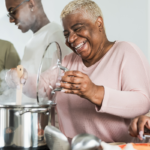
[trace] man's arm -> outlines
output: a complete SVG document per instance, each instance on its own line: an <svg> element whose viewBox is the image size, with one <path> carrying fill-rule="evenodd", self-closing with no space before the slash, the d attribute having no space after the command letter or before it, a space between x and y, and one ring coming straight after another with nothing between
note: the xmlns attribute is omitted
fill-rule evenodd
<svg viewBox="0 0 150 150"><path fill-rule="evenodd" d="M17 68L16 67L18 64L19 66L20 60L19 56L16 50L13 45L14 44L10 44L10 45L7 50L6 55L5 62L4 66L5 64L5 69Z"/></svg>

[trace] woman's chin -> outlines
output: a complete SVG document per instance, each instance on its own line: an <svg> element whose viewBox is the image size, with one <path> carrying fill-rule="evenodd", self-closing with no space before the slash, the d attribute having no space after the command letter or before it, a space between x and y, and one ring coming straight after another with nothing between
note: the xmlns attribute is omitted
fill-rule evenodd
<svg viewBox="0 0 150 150"><path fill-rule="evenodd" d="M79 54L79 55L83 60L87 60L89 57L89 55L83 55Z"/></svg>
<svg viewBox="0 0 150 150"><path fill-rule="evenodd" d="M89 57L89 53L86 52L88 51L84 51L78 54L82 57L81 58L87 59Z"/></svg>

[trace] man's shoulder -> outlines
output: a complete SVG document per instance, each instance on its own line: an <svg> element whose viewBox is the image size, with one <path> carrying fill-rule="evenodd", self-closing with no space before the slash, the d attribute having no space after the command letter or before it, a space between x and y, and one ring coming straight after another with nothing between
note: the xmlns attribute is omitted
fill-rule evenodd
<svg viewBox="0 0 150 150"><path fill-rule="evenodd" d="M53 32L61 31L62 32L63 30L62 26L60 24L53 22L52 22L48 24L46 29L48 29L48 32L55 33Z"/></svg>
<svg viewBox="0 0 150 150"><path fill-rule="evenodd" d="M4 40L0 39L0 45L3 46L7 46L5 47L9 46L8 47L14 44L12 44L12 43L6 40Z"/></svg>

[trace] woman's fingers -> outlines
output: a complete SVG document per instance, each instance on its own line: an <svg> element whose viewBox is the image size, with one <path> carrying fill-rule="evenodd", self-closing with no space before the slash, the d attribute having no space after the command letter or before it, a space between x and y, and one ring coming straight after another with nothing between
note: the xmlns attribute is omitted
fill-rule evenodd
<svg viewBox="0 0 150 150"><path fill-rule="evenodd" d="M135 136L139 138L141 140L143 140L144 130L144 129L146 126L149 130L150 128L150 118L146 116L142 116L135 118L131 123L131 124L129 128L129 133L130 135L135 137Z"/></svg>
<svg viewBox="0 0 150 150"><path fill-rule="evenodd" d="M148 129L150 129L150 118L146 116L140 116L138 122L138 124L137 124L140 137L140 140L144 139L143 138L145 127Z"/></svg>
<svg viewBox="0 0 150 150"><path fill-rule="evenodd" d="M132 121L129 127L129 134L134 137L137 137L138 133L137 135L137 126L138 118L136 118L133 120Z"/></svg>
<svg viewBox="0 0 150 150"><path fill-rule="evenodd" d="M62 89L61 92L71 94L75 94L81 96L81 92L78 90L72 90L66 89Z"/></svg>
<svg viewBox="0 0 150 150"><path fill-rule="evenodd" d="M135 135L129 132L129 135L133 137L137 137Z"/></svg>
<svg viewBox="0 0 150 150"><path fill-rule="evenodd" d="M77 71L69 71L65 72L65 75L63 76L70 76L81 77L81 78L86 74L81 73L83 72Z"/></svg>
<svg viewBox="0 0 150 150"><path fill-rule="evenodd" d="M84 80L80 77L70 76L65 76L67 75L63 76L61 81L64 82L66 82L74 84L79 84Z"/></svg>
<svg viewBox="0 0 150 150"><path fill-rule="evenodd" d="M83 98L85 98L93 103L97 105L100 105L103 99L103 94L101 93L103 93L101 89L92 82L88 76L88 75L85 74L81 72L77 71L69 71L65 73L61 80L60 85L56 84L56 85L61 87L63 88L62 92L73 94L76 94ZM94 93L97 92L96 94Z"/></svg>
<svg viewBox="0 0 150 150"><path fill-rule="evenodd" d="M146 128L150 130L150 117L148 121L147 119L147 122L145 126L146 126Z"/></svg>
<svg viewBox="0 0 150 150"><path fill-rule="evenodd" d="M81 85L79 84L71 84L67 82L66 83L62 82L60 83L57 84L57 85L63 88L73 90L80 90Z"/></svg>
<svg viewBox="0 0 150 150"><path fill-rule="evenodd" d="M143 139L144 129L146 123L145 120L144 120L141 118L139 118L137 125L138 131L139 137L140 135L139 139L142 140Z"/></svg>

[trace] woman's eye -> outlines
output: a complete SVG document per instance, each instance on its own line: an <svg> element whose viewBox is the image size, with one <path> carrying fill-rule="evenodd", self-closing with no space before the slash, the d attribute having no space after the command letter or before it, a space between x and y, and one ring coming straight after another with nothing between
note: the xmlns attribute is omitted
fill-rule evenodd
<svg viewBox="0 0 150 150"><path fill-rule="evenodd" d="M68 34L64 34L65 38L68 38Z"/></svg>
<svg viewBox="0 0 150 150"><path fill-rule="evenodd" d="M79 32L81 30L81 26L80 28L75 29L75 32Z"/></svg>

